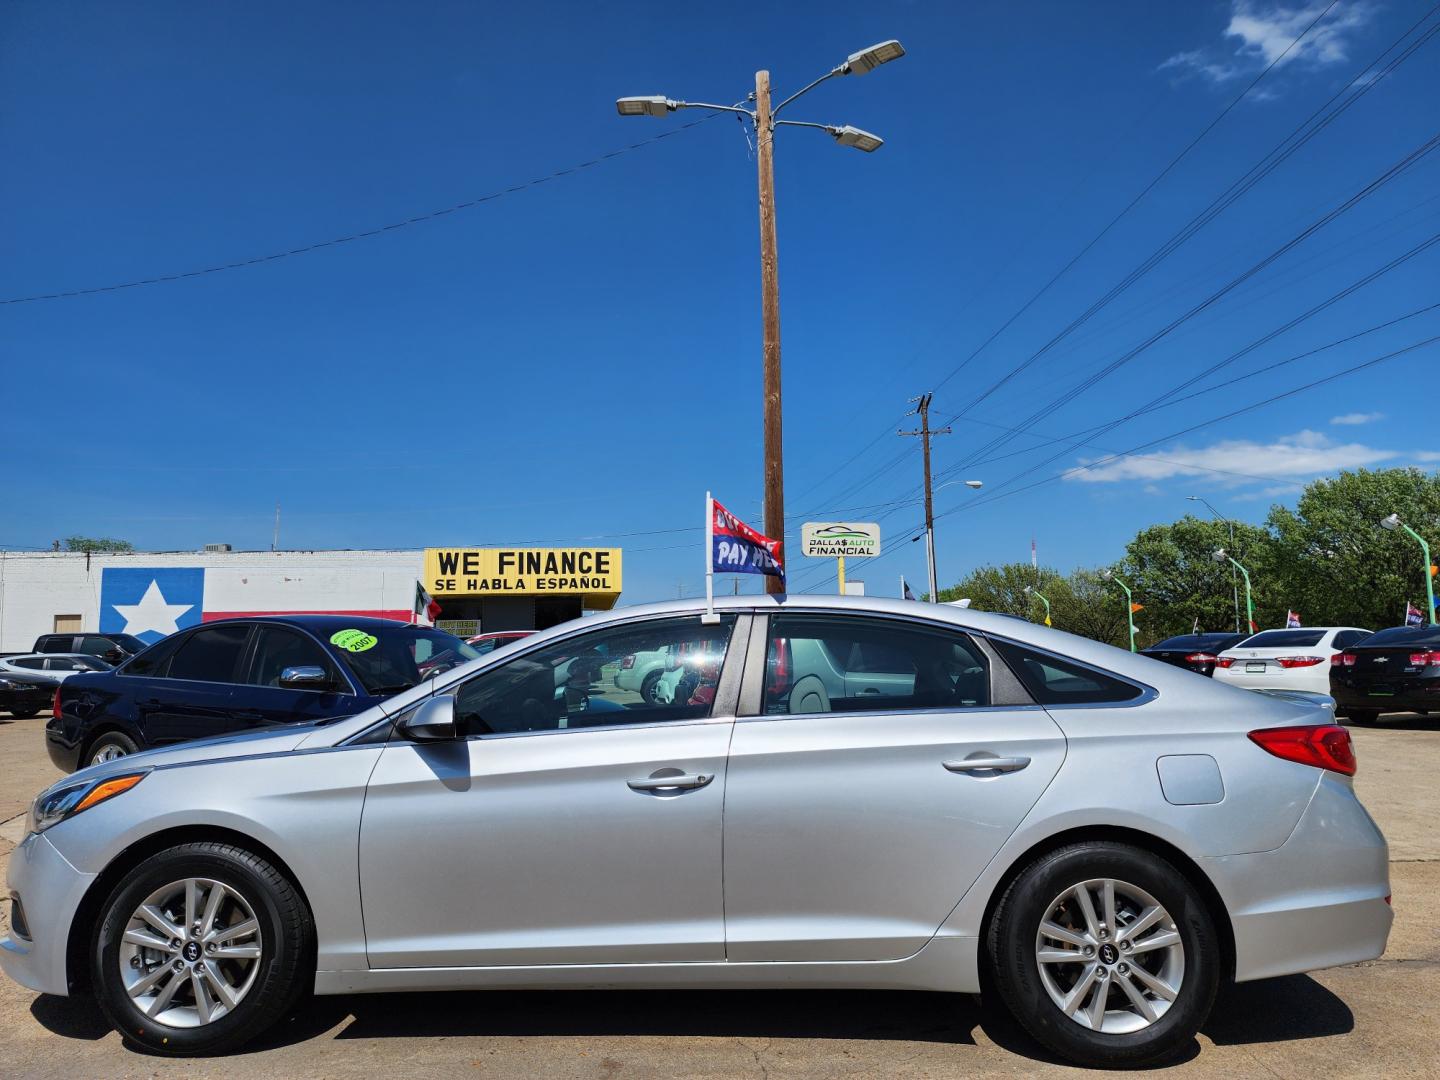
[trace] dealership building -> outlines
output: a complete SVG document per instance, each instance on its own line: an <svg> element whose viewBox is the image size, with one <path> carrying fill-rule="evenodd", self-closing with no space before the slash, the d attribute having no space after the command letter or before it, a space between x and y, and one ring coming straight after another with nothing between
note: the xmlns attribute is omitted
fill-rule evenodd
<svg viewBox="0 0 1440 1080"><path fill-rule="evenodd" d="M622 584L622 551L617 548L443 548L358 551L232 551L225 545L214 545L201 552L87 554L82 552L0 552L0 652L28 651L40 634L69 631L125 632L149 641L198 623L237 616L267 614L334 613L412 621L419 585L440 605L436 624L463 635L496 630L539 629L617 604Z"/></svg>

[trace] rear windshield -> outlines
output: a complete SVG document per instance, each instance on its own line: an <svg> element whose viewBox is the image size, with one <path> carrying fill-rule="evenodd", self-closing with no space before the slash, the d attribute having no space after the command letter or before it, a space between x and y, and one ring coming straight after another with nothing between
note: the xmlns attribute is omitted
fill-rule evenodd
<svg viewBox="0 0 1440 1080"><path fill-rule="evenodd" d="M1440 627L1428 626L1419 627L1395 627L1381 630L1366 638L1362 643L1364 648L1397 648L1421 646L1440 646Z"/></svg>
<svg viewBox="0 0 1440 1080"><path fill-rule="evenodd" d="M1192 634L1173 637L1162 641L1151 647L1151 650L1183 650L1212 649L1218 647L1223 647L1223 643L1233 640L1235 635L1221 634Z"/></svg>
<svg viewBox="0 0 1440 1080"><path fill-rule="evenodd" d="M1239 648L1280 648L1313 646L1319 644L1326 632L1325 630L1274 630L1261 632L1240 643Z"/></svg>

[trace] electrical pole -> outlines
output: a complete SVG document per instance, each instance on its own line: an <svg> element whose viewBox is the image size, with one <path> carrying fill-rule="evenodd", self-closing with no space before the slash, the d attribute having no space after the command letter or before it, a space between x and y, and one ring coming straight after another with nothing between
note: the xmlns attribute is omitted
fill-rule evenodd
<svg viewBox="0 0 1440 1080"><path fill-rule="evenodd" d="M764 466L764 534L783 542L785 531L783 486L783 451L781 397L781 351L778 284L778 262L775 213L773 147L774 135L769 71L756 72L755 93L755 115L761 259L764 407L763 418ZM778 593L784 590L780 578L765 576L766 593Z"/></svg>
<svg viewBox="0 0 1440 1080"><path fill-rule="evenodd" d="M931 603L938 603L938 590L933 528L933 509L930 450L930 443L933 436L948 434L951 430L948 426L942 429L932 430L929 425L928 414L933 394L927 393L909 400L918 406L905 415L920 415L921 427L917 430L897 432L902 436L919 436L922 440L924 483L924 504L926 545L929 597Z"/></svg>
<svg viewBox="0 0 1440 1080"><path fill-rule="evenodd" d="M274 529L271 548L272 552L278 550L280 527L280 519L281 511L279 502L276 503Z"/></svg>

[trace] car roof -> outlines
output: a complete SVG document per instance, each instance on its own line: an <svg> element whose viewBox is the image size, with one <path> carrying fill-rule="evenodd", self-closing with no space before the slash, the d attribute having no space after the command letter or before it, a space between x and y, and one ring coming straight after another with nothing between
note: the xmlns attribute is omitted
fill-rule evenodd
<svg viewBox="0 0 1440 1080"><path fill-rule="evenodd" d="M82 653L44 653L30 652L28 653L20 653L0 655L0 659L7 661L38 658L45 659L61 658L80 659L88 661L96 661L102 659L92 654Z"/></svg>
<svg viewBox="0 0 1440 1080"><path fill-rule="evenodd" d="M301 614L292 614L252 616L238 616L234 618L210 621L202 624L207 627L235 622L255 622L294 626L317 631L335 631L343 629L382 630L393 630L397 628L431 629L395 620L366 616L353 616L330 614Z"/></svg>

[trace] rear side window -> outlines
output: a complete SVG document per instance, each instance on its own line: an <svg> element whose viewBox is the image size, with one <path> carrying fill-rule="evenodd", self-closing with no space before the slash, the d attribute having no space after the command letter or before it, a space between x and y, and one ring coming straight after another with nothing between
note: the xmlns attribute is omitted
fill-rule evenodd
<svg viewBox="0 0 1440 1080"><path fill-rule="evenodd" d="M50 635L41 639L40 645L37 651L51 653L58 653L74 651L71 647L74 639L72 635Z"/></svg>
<svg viewBox="0 0 1440 1080"><path fill-rule="evenodd" d="M37 670L41 670L47 661L40 658L26 658L12 661L11 663L16 667ZM52 665L56 662L51 661Z"/></svg>
<svg viewBox="0 0 1440 1080"><path fill-rule="evenodd" d="M1337 634L1333 643L1336 649L1345 649L1357 644L1372 636L1371 631L1361 630L1347 630Z"/></svg>
<svg viewBox="0 0 1440 1080"><path fill-rule="evenodd" d="M963 633L903 621L843 615L780 615L771 617L762 713L769 715L945 709L987 706L990 702L988 665L984 653Z"/></svg>
<svg viewBox="0 0 1440 1080"><path fill-rule="evenodd" d="M118 670L121 676L164 677L167 673L169 662L177 650L190 639L184 635L176 635L164 639L143 651Z"/></svg>
<svg viewBox="0 0 1440 1080"><path fill-rule="evenodd" d="M993 645L1035 700L1042 705L1120 703L1138 698L1144 692L1141 687L1097 670L1013 643L991 639Z"/></svg>
<svg viewBox="0 0 1440 1080"><path fill-rule="evenodd" d="M170 663L168 674L170 678L197 681L228 683L236 681L235 675L241 653L250 633L250 625L243 624L217 627L196 632L182 644Z"/></svg>

